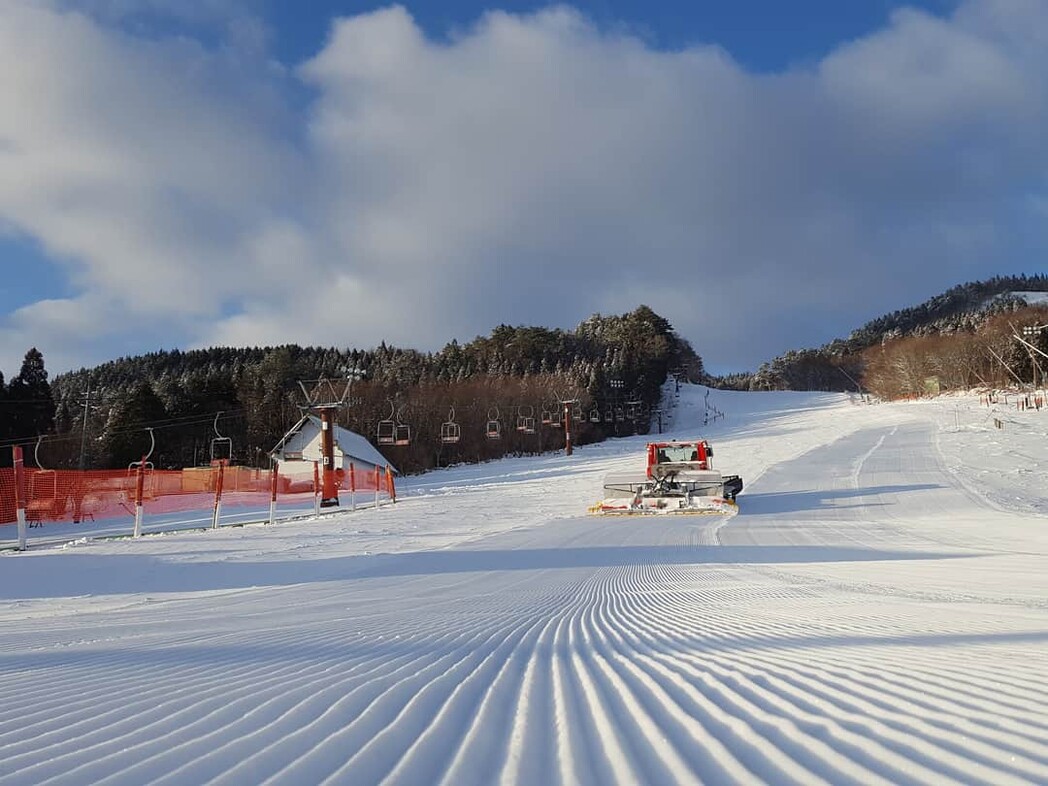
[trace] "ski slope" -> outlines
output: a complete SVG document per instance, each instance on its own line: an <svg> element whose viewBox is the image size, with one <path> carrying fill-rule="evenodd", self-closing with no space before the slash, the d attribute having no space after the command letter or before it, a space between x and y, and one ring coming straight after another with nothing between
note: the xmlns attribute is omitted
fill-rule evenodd
<svg viewBox="0 0 1048 786"><path fill-rule="evenodd" d="M745 477L739 516L726 520L709 517L598 518L586 516L605 472L640 467L645 437L614 440L564 455L522 458L438 471L410 480L397 506L276 525L91 542L0 557L0 784L373 783L424 784L693 783L1048 784L1048 412L989 409L972 396L896 405L863 405L832 394L712 392L709 401L727 416L702 428L704 388L684 387L671 421L672 434L711 439L719 468Z"/></svg>

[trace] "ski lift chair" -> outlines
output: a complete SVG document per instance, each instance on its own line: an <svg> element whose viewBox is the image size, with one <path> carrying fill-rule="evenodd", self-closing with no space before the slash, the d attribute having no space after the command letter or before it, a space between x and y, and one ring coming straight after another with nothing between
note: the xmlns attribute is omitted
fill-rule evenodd
<svg viewBox="0 0 1048 786"><path fill-rule="evenodd" d="M589 414L589 421L596 424L601 422L601 415L599 410L596 406L592 408Z"/></svg>
<svg viewBox="0 0 1048 786"><path fill-rule="evenodd" d="M128 502L134 502L135 487L133 479L137 477L139 467L142 467L144 475L143 492L143 497L147 499L153 499L154 469L154 464L150 461L141 461L131 462L128 466L127 475L128 479Z"/></svg>
<svg viewBox="0 0 1048 786"><path fill-rule="evenodd" d="M376 435L378 445L390 445L396 443L396 424L391 420L382 420L378 422Z"/></svg>
<svg viewBox="0 0 1048 786"><path fill-rule="evenodd" d="M213 425L213 429L216 435L211 441L210 446L210 451L211 465L214 466L219 462L231 463L232 459L232 438L221 435L217 427L218 421L222 413L220 410L216 415ZM149 453L152 454L152 447ZM150 429L151 438L152 433Z"/></svg>
<svg viewBox="0 0 1048 786"><path fill-rule="evenodd" d="M396 411L396 424L394 434L394 440L393 444L399 446L408 446L411 442L411 430L410 425L404 423L402 418L403 406Z"/></svg>
<svg viewBox="0 0 1048 786"><path fill-rule="evenodd" d="M29 526L42 526L43 518L53 518L64 508L65 500L59 500L58 492L57 471L44 469L40 463L39 452L44 435L39 435L34 450L34 459L38 469L28 471L28 495L26 503L26 517L29 522Z"/></svg>
<svg viewBox="0 0 1048 786"><path fill-rule="evenodd" d="M460 438L460 427L454 418L454 408L449 409L449 417L447 421L441 425L441 442L447 444L453 444L458 442Z"/></svg>
<svg viewBox="0 0 1048 786"><path fill-rule="evenodd" d="M395 412L392 400L389 400L390 410L388 417L379 421L377 425L376 436L377 445L391 445L396 444L396 433L397 423L393 420Z"/></svg>
<svg viewBox="0 0 1048 786"><path fill-rule="evenodd" d="M144 473L143 495L150 499L154 498L154 464L149 460L155 449L155 436L151 426L145 429L149 433L151 445L148 452L143 456L142 460L129 463L127 473L129 479L136 477L140 467ZM218 437L212 440L211 453L213 463L216 451L216 441L219 445L219 452L224 441L228 443L228 453L231 458L232 440L226 437ZM129 487L128 491L129 501L133 502L133 484L129 481ZM216 415L215 424L215 430L217 435L217 423L218 419Z"/></svg>
<svg viewBox="0 0 1048 786"><path fill-rule="evenodd" d="M534 434L536 430L534 412L534 408L529 405L525 405L518 408L517 429L520 433L530 434Z"/></svg>
<svg viewBox="0 0 1048 786"><path fill-rule="evenodd" d="M211 464L214 465L218 462L223 462L230 463L232 459L232 439L228 437L218 437L213 439L212 438L210 451L211 453Z"/></svg>
<svg viewBox="0 0 1048 786"><path fill-rule="evenodd" d="M489 440L498 440L501 436L501 424L498 415L498 408L494 408L488 411L488 418L485 431L486 435Z"/></svg>

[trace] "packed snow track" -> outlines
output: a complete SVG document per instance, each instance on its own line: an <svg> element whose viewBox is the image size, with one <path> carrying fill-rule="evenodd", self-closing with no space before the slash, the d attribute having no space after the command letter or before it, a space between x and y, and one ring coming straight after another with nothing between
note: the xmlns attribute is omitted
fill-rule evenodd
<svg viewBox="0 0 1048 786"><path fill-rule="evenodd" d="M644 436L587 447L572 457L537 457L441 471L416 479L398 506L282 525L91 543L0 557L0 784L370 783L523 784L829 783L834 784L1048 783L1048 518L1038 507L1038 477L1017 476L981 493L969 445L986 438L977 404L966 402L966 423L947 405L858 406L837 395L713 393L729 417L712 428L721 467L748 478L736 518L670 516L607 518L586 516L605 472L643 461ZM692 438L704 391L684 389L672 429ZM985 458L1036 449L1038 422L1031 421L1030 444L998 444Z"/></svg>

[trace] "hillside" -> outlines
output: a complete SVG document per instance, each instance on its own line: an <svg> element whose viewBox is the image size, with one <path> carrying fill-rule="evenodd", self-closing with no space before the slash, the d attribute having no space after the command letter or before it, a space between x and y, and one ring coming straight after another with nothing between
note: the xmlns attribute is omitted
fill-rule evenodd
<svg viewBox="0 0 1048 786"><path fill-rule="evenodd" d="M1038 274L1029 276L999 276L985 281L965 283L954 287L915 306L899 310L872 320L853 331L847 338L834 340L816 349L791 350L762 365L754 374L742 374L726 377L713 383L725 388L767 390L782 389L805 390L854 391L860 387L865 368L864 351L901 338L972 333L995 316L1020 310L1048 299L1048 275Z"/></svg>
<svg viewBox="0 0 1048 786"><path fill-rule="evenodd" d="M39 454L43 467L121 467L139 459L150 443L145 428L152 428L158 445L153 460L160 467L194 466L209 459L209 447L217 432L234 440L234 461L253 466L267 462L267 453L299 417L306 397L324 379L323 401L347 399L338 415L339 423L374 439L379 421L394 419L409 426L414 436L409 445L381 446L394 466L409 472L450 463L485 460L510 453L540 452L564 441L558 429L563 400L574 400L576 443L600 440L610 434L646 432L658 406L661 386L671 371L695 380L703 377L702 359L665 318L644 305L624 315L593 315L571 331L504 324L464 345L454 341L435 354L383 345L369 350L293 346L160 351L59 375L48 385L39 352L33 358L38 385L33 395L44 401L36 418L28 420L29 395L1 410L0 445L22 444L32 448L37 434L45 434ZM442 423L453 421L461 425L461 438L452 445L441 439ZM489 439L485 426L495 420L503 426L500 440Z"/></svg>
<svg viewBox="0 0 1048 786"><path fill-rule="evenodd" d="M1034 293L1048 295L1048 275L994 277L986 281L961 284L914 307L900 310L871 321L854 331L845 341L847 351L855 352L880 343L887 339L912 335L930 335L972 330L989 316L1018 309L1037 301Z"/></svg>

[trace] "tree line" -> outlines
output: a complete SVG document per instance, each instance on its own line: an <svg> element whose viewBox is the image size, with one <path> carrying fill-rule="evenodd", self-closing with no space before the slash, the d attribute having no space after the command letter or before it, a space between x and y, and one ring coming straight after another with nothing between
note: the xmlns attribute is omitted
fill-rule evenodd
<svg viewBox="0 0 1048 786"><path fill-rule="evenodd" d="M913 335L886 340L881 346L868 348L863 354L864 371L862 379L867 390L881 398L888 400L978 387L991 388L1021 387L1035 384L1044 388L1045 356L1038 353L1048 353L1048 330L1033 331L1025 336L1022 328L1037 328L1048 324L1048 307L1033 306L1006 313L989 315L970 330L948 333Z"/></svg>
<svg viewBox="0 0 1048 786"><path fill-rule="evenodd" d="M951 343L948 339L941 343L937 337L959 336L958 343L963 343L997 316L1015 315L1027 308L1027 302L1013 292L1048 292L1048 274L997 276L984 281L963 283L914 307L898 310L870 321L854 331L846 338L838 338L818 348L791 350L761 365L756 372L729 375L712 381L718 387L743 390L802 390L857 391L864 385L875 385L884 376L882 368L867 369L868 363L876 361L879 355L873 350L903 339L914 339L901 345L918 348Z"/></svg>
<svg viewBox="0 0 1048 786"><path fill-rule="evenodd" d="M31 450L40 434L39 463L48 468L125 468L156 444L151 460L156 467L175 468L209 463L217 443L225 455L229 438L235 463L267 467L269 452L302 414L318 380L330 381L322 395L346 400L336 416L339 423L377 442L378 422L391 420L409 427L413 437L407 445L378 445L390 461L405 473L449 463L486 460L510 453L540 452L563 444L563 426L542 416L561 411L561 400L573 400L577 445L617 433L648 432L658 405L661 386L671 371L696 382L705 378L702 359L665 319L643 305L626 315L594 315L572 330L502 325L468 343L449 342L440 352L427 353L385 345L368 350L296 346L158 351L57 375L50 383L39 351L31 350L19 375L8 385L0 384L0 462L10 463L10 445L21 444ZM460 439L453 443L441 440L441 428L451 417L459 427ZM534 419L534 429L518 427L527 416ZM490 423L498 423L498 439L492 437Z"/></svg>

